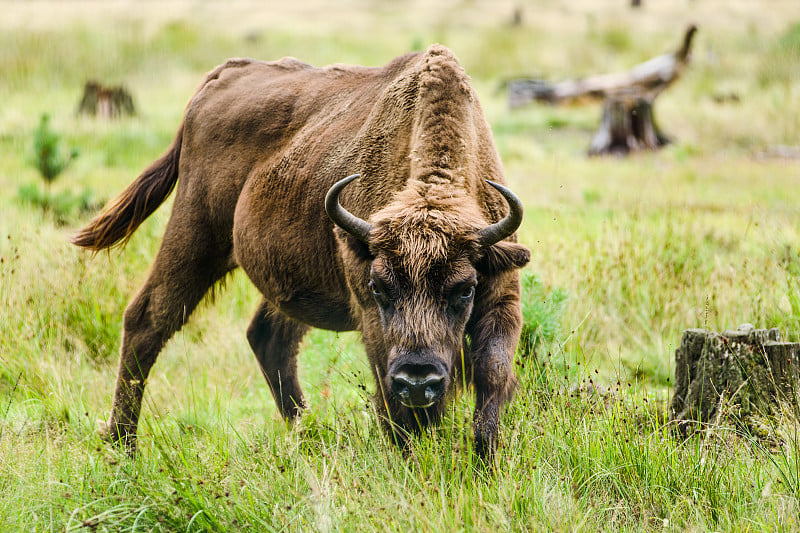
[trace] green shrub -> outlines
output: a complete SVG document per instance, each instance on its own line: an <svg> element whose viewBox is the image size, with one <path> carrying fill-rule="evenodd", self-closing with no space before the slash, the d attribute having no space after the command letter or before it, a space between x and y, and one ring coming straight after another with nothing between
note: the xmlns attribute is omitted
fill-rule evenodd
<svg viewBox="0 0 800 533"><path fill-rule="evenodd" d="M521 297L523 320L523 326L519 346L520 353L524 355L535 355L536 351L542 344L555 342L560 331L561 321L565 310L568 294L566 290L561 288L548 289L538 275L524 272L521 280L522 290Z"/></svg>
<svg viewBox="0 0 800 533"><path fill-rule="evenodd" d="M78 156L78 151L73 148L68 155L64 156L60 148L61 136L49 128L50 117L46 112L41 116L39 125L34 133L33 148L34 152L32 162L33 166L37 169L45 182L49 186L66 168L73 159Z"/></svg>
<svg viewBox="0 0 800 533"><path fill-rule="evenodd" d="M73 148L66 156L61 147L61 135L51 129L50 124L50 116L46 113L41 115L39 126L33 135L33 153L29 163L38 170L45 184L45 190L41 190L36 185L30 184L21 186L18 190L19 200L24 204L35 206L53 215L57 224L61 225L70 223L75 217L97 209L103 204L94 200L92 191L87 189L77 194L67 191L63 191L53 194L50 190L51 184L68 166L78 155L78 150Z"/></svg>
<svg viewBox="0 0 800 533"><path fill-rule="evenodd" d="M40 190L37 186L30 184L21 186L18 190L19 199L24 204L35 206L52 215L57 225L64 225L72 223L76 218L86 213L97 211L104 203L93 199L93 193L90 189L86 189L77 194L67 191L62 191L56 194Z"/></svg>

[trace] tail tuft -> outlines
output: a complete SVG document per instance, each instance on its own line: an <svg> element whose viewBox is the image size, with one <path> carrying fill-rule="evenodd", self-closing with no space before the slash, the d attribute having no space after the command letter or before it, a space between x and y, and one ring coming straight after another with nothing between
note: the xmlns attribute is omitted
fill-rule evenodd
<svg viewBox="0 0 800 533"><path fill-rule="evenodd" d="M170 149L159 159L152 164L116 198L106 206L102 212L70 239L72 244L97 252L98 251L126 244L140 224L160 206L173 190L178 178L178 169L183 129L182 124L177 136Z"/></svg>

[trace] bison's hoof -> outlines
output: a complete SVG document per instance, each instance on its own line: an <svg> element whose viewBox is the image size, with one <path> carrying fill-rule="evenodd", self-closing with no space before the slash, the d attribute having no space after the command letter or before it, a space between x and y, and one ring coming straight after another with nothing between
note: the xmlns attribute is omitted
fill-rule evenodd
<svg viewBox="0 0 800 533"><path fill-rule="evenodd" d="M107 421L98 419L96 422L96 433L100 436L102 440L107 441L112 441L110 434L109 425Z"/></svg>
<svg viewBox="0 0 800 533"><path fill-rule="evenodd" d="M102 440L121 448L130 455L134 454L136 450L136 437L135 433L127 431L122 427L103 420L96 420L96 432Z"/></svg>
<svg viewBox="0 0 800 533"><path fill-rule="evenodd" d="M481 465L491 471L493 469L494 465L497 447L496 439L490 439L476 438L475 443L475 453Z"/></svg>

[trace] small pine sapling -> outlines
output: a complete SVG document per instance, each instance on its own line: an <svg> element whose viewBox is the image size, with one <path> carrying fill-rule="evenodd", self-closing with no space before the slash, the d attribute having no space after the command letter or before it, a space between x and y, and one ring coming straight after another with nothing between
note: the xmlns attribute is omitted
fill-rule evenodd
<svg viewBox="0 0 800 533"><path fill-rule="evenodd" d="M34 150L32 164L40 173L48 189L50 185L67 167L78 155L77 149L73 148L67 156L63 156L60 146L61 136L50 128L50 116L45 112L41 117L39 125L34 133L33 146Z"/></svg>

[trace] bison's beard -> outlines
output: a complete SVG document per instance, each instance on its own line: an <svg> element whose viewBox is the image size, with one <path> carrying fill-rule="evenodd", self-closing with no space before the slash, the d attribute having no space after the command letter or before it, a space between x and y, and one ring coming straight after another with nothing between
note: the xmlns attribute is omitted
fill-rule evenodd
<svg viewBox="0 0 800 533"><path fill-rule="evenodd" d="M382 425L393 439L395 443L401 446L405 446L409 438L421 434L427 427L438 425L448 404L449 394L447 394L441 399L429 407L419 408L411 408L404 405L392 397L388 398L385 403L379 393L375 399Z"/></svg>

